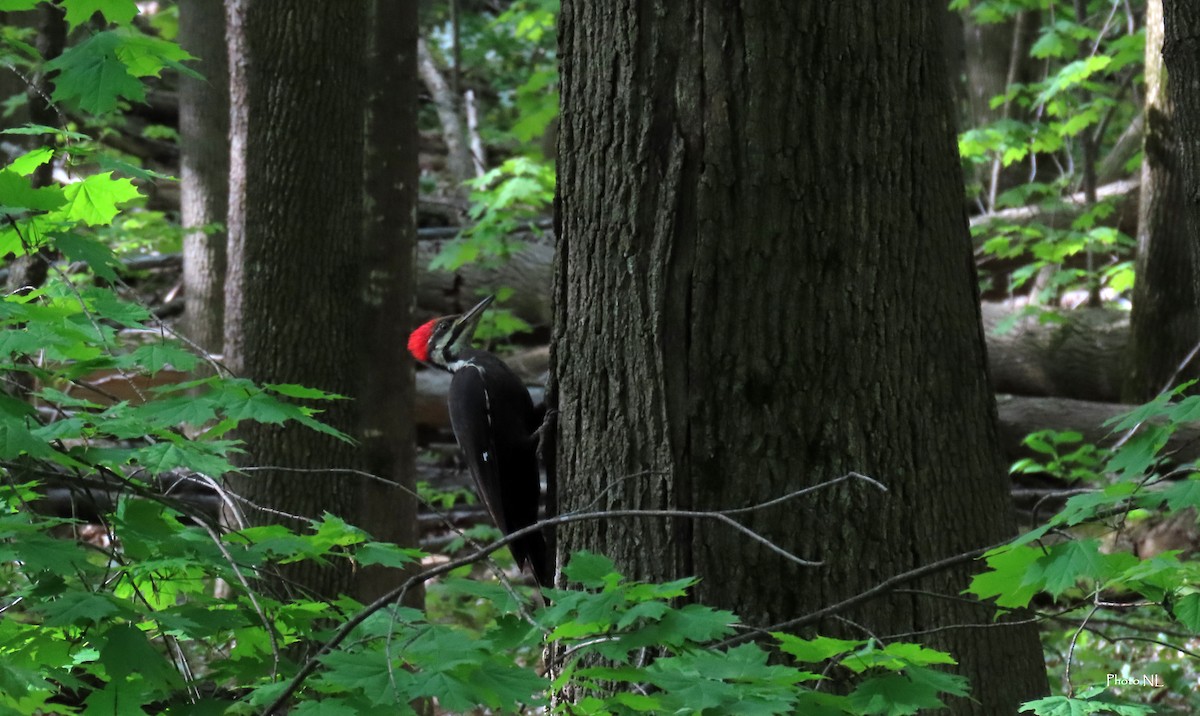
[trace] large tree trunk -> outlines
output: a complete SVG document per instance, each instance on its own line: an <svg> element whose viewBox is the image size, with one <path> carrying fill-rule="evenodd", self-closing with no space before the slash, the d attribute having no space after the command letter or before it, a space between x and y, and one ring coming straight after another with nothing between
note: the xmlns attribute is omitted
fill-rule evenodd
<svg viewBox="0 0 1200 716"><path fill-rule="evenodd" d="M364 119L366 2L309 2L281 5L265 0L228 0L231 85L231 155L229 231L229 275L226 293L225 353L228 366L237 374L260 382L295 383L354 396L359 384L363 250L363 133ZM255 504L306 519L328 511L356 523L360 481L325 469L357 467L353 447L300 427L250 423L240 430L252 465L282 468L232 480L235 490ZM288 577L328 598L351 591L351 572L345 564L327 568L306 561L288 572ZM353 402L339 401L320 417L345 432L355 432ZM247 509L249 519L259 522L278 520L277 515Z"/></svg>
<svg viewBox="0 0 1200 716"><path fill-rule="evenodd" d="M229 191L229 80L228 55L225 40L225 15L223 3L206 0L180 0L179 41L182 47L200 59L197 68L203 79L179 75L179 109L181 197L181 223L185 226L183 276L186 305L182 332L192 341L210 353L219 353L223 347L224 315L224 295L227 237L225 231L207 232L202 229L213 224L225 224L227 220Z"/></svg>
<svg viewBox="0 0 1200 716"><path fill-rule="evenodd" d="M394 486L370 480L362 485L360 516L376 538L415 547L419 538L416 502L413 363L404 346L412 318L418 177L418 152L416 43L419 31L416 3L375 0L367 124L366 183L367 208L365 233L363 322L364 366L360 396L362 446L368 471L394 482ZM410 574L377 566L365 569L358 583L356 597L367 603L398 586ZM417 588L405 596L408 606L423 606L423 591Z"/></svg>
<svg viewBox="0 0 1200 716"><path fill-rule="evenodd" d="M819 569L803 569L727 530L685 521L616 521L573 525L559 536L565 553L585 547L614 557L628 575L660 579L699 574L698 600L736 610L748 623L765 627L858 593L892 575L1005 538L1013 529L986 367L945 68L938 39L941 5L921 2L755 3L575 2L564 2L561 19L562 97L559 186L562 224L557 262L554 360L560 415L558 472L563 511L589 507L717 510L752 505L856 470L883 480L890 493L849 485L755 513L746 521L791 552L826 561ZM937 643L955 653L980 704L957 703L958 712L1015 713L1018 703L1045 690L1044 668L1035 632L1025 625L995 629L941 631ZM896 596L849 615L877 636L991 621L992 612L955 600L969 578L965 568L930 577L922 588L948 597Z"/></svg>
<svg viewBox="0 0 1200 716"><path fill-rule="evenodd" d="M1200 242L1184 220L1183 178L1180 172L1180 143L1162 61L1163 29L1162 0L1148 0L1146 15L1145 77L1146 81L1145 115L1146 119L1138 230L1137 273L1131 318L1130 363L1125 396L1135 402L1146 401L1178 379L1186 380L1200 375L1200 363L1194 362L1180 370L1180 364L1200 339L1200 297L1194 279L1200 271Z"/></svg>

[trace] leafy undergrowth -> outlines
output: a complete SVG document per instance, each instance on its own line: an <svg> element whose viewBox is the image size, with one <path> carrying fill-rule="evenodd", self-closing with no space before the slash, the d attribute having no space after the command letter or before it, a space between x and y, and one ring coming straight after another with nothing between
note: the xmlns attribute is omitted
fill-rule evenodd
<svg viewBox="0 0 1200 716"><path fill-rule="evenodd" d="M1187 383L1112 421L1117 446L1106 450L1084 442L1080 433L1045 431L1028 436L1025 444L1041 457L1014 464L1014 472L1038 472L1062 480L1061 509L1035 528L983 557L987 568L975 577L968 592L1002 607L1040 619L1053 696L1028 707L1037 714L1116 713L1196 713L1200 705L1200 564L1195 558L1196 513L1200 506L1200 481L1194 462L1178 463L1168 445L1174 433L1200 415L1200 396L1187 394L1193 385Z"/></svg>

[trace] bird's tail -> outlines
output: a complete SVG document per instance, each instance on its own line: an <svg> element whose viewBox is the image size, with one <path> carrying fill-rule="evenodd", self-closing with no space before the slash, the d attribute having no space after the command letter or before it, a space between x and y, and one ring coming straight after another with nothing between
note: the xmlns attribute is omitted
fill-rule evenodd
<svg viewBox="0 0 1200 716"><path fill-rule="evenodd" d="M513 542L510 546L515 560L519 566L529 566L536 580L541 587L553 587L553 571L550 563L545 540L541 531L536 531Z"/></svg>

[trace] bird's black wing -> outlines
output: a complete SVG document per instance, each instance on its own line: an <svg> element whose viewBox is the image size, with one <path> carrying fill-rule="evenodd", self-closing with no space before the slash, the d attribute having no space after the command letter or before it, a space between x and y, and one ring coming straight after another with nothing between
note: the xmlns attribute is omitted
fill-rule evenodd
<svg viewBox="0 0 1200 716"><path fill-rule="evenodd" d="M537 426L536 415L529 393L507 366L494 356L480 351L472 351L471 362L454 372L448 399L452 427L475 482L477 491L500 530L506 535L537 522L540 500L540 483L534 432ZM530 565L540 584L549 585L551 579L544 537L541 532L535 532L511 542L510 549L519 565Z"/></svg>
<svg viewBox="0 0 1200 716"><path fill-rule="evenodd" d="M500 530L506 534L512 531L503 509L502 487L503 483L500 465L500 456L497 452L488 395L480 368L469 364L454 373L449 396L449 410L452 428L476 485L476 490Z"/></svg>

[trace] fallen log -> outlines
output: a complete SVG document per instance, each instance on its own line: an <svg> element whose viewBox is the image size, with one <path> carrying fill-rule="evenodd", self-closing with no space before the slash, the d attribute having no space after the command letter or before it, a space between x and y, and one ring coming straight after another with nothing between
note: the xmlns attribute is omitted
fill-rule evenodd
<svg viewBox="0 0 1200 716"><path fill-rule="evenodd" d="M1080 433L1084 441L1104 447L1113 447L1123 435L1113 433L1105 423L1133 409L1133 405L1060 398L1010 396L1002 395L997 397L1001 448L1010 463L1022 457L1042 457L1023 446L1022 442L1027 434L1041 430L1072 431ZM1179 425L1162 452L1176 464L1188 462L1200 458L1200 423Z"/></svg>
<svg viewBox="0 0 1200 716"><path fill-rule="evenodd" d="M460 313L477 303L481 294L503 288L513 289L513 293L501 306L536 329L549 327L552 315L549 296L554 248L550 240L537 240L528 235L513 238L513 251L505 261L468 264L453 271L433 270L428 267L445 245L445 239L424 240L418 243L417 256L418 275L417 288L418 321L432 316Z"/></svg>
<svg viewBox="0 0 1200 716"><path fill-rule="evenodd" d="M988 361L993 388L996 392L1030 396L1055 396L1084 400L1115 402L1120 401L1129 331L1129 313L1114 309L1081 308L1058 313L1054 320L1043 320L1033 316L1012 321L1013 310L1005 304L986 302L981 306L987 346Z"/></svg>

